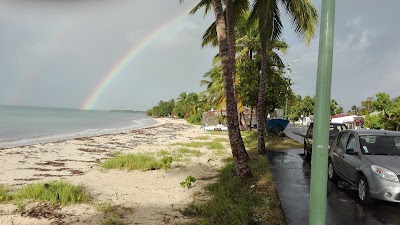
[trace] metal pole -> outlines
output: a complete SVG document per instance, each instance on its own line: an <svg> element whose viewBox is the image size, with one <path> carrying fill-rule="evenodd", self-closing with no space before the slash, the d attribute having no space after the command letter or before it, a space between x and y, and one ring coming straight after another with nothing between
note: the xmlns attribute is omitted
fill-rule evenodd
<svg viewBox="0 0 400 225"><path fill-rule="evenodd" d="M316 90L316 98L314 114L315 116L313 134L314 132L314 140L312 152L312 159L310 197L310 204L309 225L322 225L326 224L327 173L328 156L330 104L332 69L333 48L334 28L335 0L323 0L322 3L319 47L318 64Z"/></svg>
<svg viewBox="0 0 400 225"><path fill-rule="evenodd" d="M284 96L286 97L285 104L285 115L284 119L285 119L289 118L287 116L287 111L288 103L287 94Z"/></svg>

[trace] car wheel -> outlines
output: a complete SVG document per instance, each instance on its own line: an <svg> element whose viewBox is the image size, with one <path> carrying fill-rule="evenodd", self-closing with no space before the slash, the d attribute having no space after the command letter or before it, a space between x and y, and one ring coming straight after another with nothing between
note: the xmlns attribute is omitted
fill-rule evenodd
<svg viewBox="0 0 400 225"><path fill-rule="evenodd" d="M337 183L338 179L338 175L337 175L335 170L331 159L329 159L328 162L328 178L331 182L336 183Z"/></svg>
<svg viewBox="0 0 400 225"><path fill-rule="evenodd" d="M304 158L306 161L310 161L311 160L311 156L309 152L308 151L308 147L307 149L306 145L304 145Z"/></svg>
<svg viewBox="0 0 400 225"><path fill-rule="evenodd" d="M368 183L364 175L360 175L360 176L357 183L358 183L358 197L360 201L361 202L366 205L372 205L374 201L373 200L370 196L369 188Z"/></svg>

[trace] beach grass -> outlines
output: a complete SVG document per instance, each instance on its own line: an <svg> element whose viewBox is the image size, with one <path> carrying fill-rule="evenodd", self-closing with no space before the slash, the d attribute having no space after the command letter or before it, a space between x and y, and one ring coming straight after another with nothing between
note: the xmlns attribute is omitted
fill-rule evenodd
<svg viewBox="0 0 400 225"><path fill-rule="evenodd" d="M12 196L10 195L9 190L4 187L5 186L0 185L0 203L4 203L8 202L12 200Z"/></svg>
<svg viewBox="0 0 400 225"><path fill-rule="evenodd" d="M200 136L195 139L202 140L208 140L211 138L208 136Z"/></svg>
<svg viewBox="0 0 400 225"><path fill-rule="evenodd" d="M273 177L269 170L267 157L258 155L257 150L257 132L246 132L244 136L244 141L250 157L249 165L255 177L242 181L236 175L235 170L235 166L231 158L225 160L226 164L220 171L219 177L219 181L213 184L209 185L206 189L211 198L211 201L199 202L193 202L191 206L184 211L185 215L194 217L195 223L192 224L273 224L283 225L286 224L277 194ZM278 144L287 140L283 139L274 140L275 146L285 147L285 144ZM266 144L270 143L270 140L266 139Z"/></svg>
<svg viewBox="0 0 400 225"><path fill-rule="evenodd" d="M127 224L123 222L118 218L123 218L125 215L129 213L129 214L133 213L134 209L131 208L114 205L109 201L105 202L101 202L93 204L97 210L103 213L104 220L100 223L103 225L122 225Z"/></svg>
<svg viewBox="0 0 400 225"><path fill-rule="evenodd" d="M188 159L188 157L199 157L204 154L199 151L199 150L187 148L185 147L180 147L180 148L173 150L161 150L157 152L157 155L161 157L167 157L169 156L173 158L173 161L183 161Z"/></svg>
<svg viewBox="0 0 400 225"><path fill-rule="evenodd" d="M228 132L220 131L208 131L209 134L213 135L217 135L228 136Z"/></svg>
<svg viewBox="0 0 400 225"><path fill-rule="evenodd" d="M228 138L218 137L216 138L214 138L213 141L218 142L229 142L229 139Z"/></svg>
<svg viewBox="0 0 400 225"><path fill-rule="evenodd" d="M27 185L16 191L13 195L13 199L17 201L28 199L40 201L45 201L54 204L66 205L85 202L89 202L89 194L85 192L84 188L80 185L78 186L62 181L52 181L47 183L39 183L31 184Z"/></svg>
<svg viewBox="0 0 400 225"><path fill-rule="evenodd" d="M181 143L174 143L170 145L174 146L179 145L181 146L195 148L199 148L206 147L207 149L214 150L221 150L225 148L222 143L221 143L217 141L211 141L201 142L193 141L195 142Z"/></svg>
<svg viewBox="0 0 400 225"><path fill-rule="evenodd" d="M168 156L163 157L161 160L157 160L154 156L143 154L129 154L125 155L120 155L107 160L101 164L101 167L107 169L118 169L135 170L139 170L146 171L144 170L166 169L170 169L173 159Z"/></svg>

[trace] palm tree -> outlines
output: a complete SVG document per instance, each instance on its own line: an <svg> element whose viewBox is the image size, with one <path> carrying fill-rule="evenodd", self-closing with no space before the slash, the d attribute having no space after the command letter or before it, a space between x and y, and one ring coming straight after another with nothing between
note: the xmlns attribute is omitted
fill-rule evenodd
<svg viewBox="0 0 400 225"><path fill-rule="evenodd" d="M212 6L216 20L215 23L216 24L217 38L219 45L219 55L221 59L222 76L224 83L224 89L226 100L228 133L232 152L236 167L236 174L240 177L245 178L253 176L247 162L247 156L243 141L240 132L238 118L237 105L235 97L234 82L232 75L233 68L227 36L227 31L223 8L222 5L221 0L211 0ZM206 9L209 9L210 0L201 0L197 6L206 4ZM234 7L228 4L233 4L233 2L231 1L227 1L227 8L231 9ZM181 3L184 0L180 0Z"/></svg>
<svg viewBox="0 0 400 225"><path fill-rule="evenodd" d="M267 50L272 48L267 46L268 41L275 39L279 39L282 33L283 27L281 20L279 7L278 4L280 2L290 18L295 29L295 32L309 43L315 34L315 28L318 18L317 11L309 0L255 0L252 12L249 19L250 24L258 24L260 34L261 56L261 69L259 85L259 90L257 108L258 134L258 154L266 154L265 145L265 93L268 76L268 61Z"/></svg>

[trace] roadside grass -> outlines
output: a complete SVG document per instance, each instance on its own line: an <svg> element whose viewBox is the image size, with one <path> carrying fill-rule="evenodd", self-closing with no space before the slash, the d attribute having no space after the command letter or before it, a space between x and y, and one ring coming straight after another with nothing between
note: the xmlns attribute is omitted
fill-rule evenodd
<svg viewBox="0 0 400 225"><path fill-rule="evenodd" d="M154 156L143 154L129 154L125 155L120 155L113 158L109 159L102 163L101 162L101 167L105 169L118 169L123 170L121 169L132 170L140 170L144 171L147 170L166 169L164 170L170 169L172 164L173 158L168 156L163 157L161 160L157 160Z"/></svg>
<svg viewBox="0 0 400 225"><path fill-rule="evenodd" d="M284 225L285 221L276 190L275 184L272 175L269 170L268 161L267 157L258 155L257 150L257 132L243 132L243 138L250 157L249 165L255 177L241 181L235 174L235 167L231 157L227 162L225 167L220 170L219 181L213 184L209 185L206 189L211 198L211 201L193 202L183 213L188 216L192 216L195 220L194 224L273 224ZM287 146L284 143L276 146ZM285 140L276 140L277 143ZM269 143L268 138L265 142Z"/></svg>
<svg viewBox="0 0 400 225"><path fill-rule="evenodd" d="M288 149L303 148L303 145L300 143L288 137L282 138L278 138L280 137L270 135L270 136L265 139L269 140L266 142L266 149L269 150L281 150Z"/></svg>
<svg viewBox="0 0 400 225"><path fill-rule="evenodd" d="M88 202L89 200L89 194L85 192L85 191L82 185L77 186L63 181L50 181L52 182L42 183L29 184L16 191L11 197L19 204L21 204L17 202L23 202L23 200L45 201L53 204L60 205L67 205L79 203Z"/></svg>

